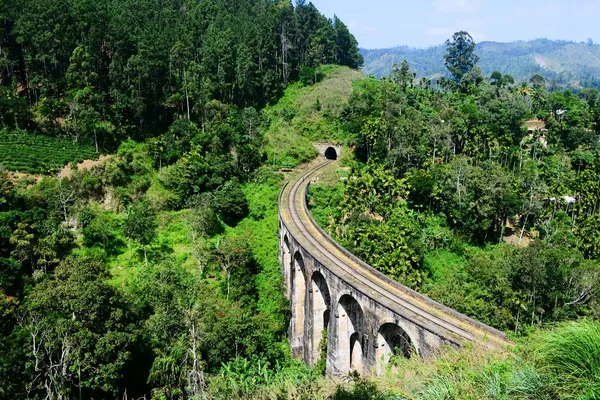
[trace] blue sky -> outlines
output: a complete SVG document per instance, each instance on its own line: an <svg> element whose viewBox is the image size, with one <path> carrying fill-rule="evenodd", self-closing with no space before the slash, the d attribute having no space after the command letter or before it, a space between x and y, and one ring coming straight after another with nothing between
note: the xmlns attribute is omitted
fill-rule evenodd
<svg viewBox="0 0 600 400"><path fill-rule="evenodd" d="M467 30L477 42L487 40L507 42L518 40L526 40L544 37L555 39L582 41L592 38L596 42L600 42L600 0L425 0L311 0L325 16L331 17L335 14L350 27L351 31L357 38L361 47L368 48L379 48L406 45L413 47L426 47L441 44L458 30Z"/></svg>

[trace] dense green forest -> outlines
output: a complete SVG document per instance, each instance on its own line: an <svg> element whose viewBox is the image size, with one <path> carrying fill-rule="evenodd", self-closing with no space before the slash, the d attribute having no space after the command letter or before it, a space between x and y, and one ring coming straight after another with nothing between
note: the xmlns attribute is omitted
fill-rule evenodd
<svg viewBox="0 0 600 400"><path fill-rule="evenodd" d="M66 135L93 142L97 149L114 150L121 139L128 137L144 138L166 131L174 120L184 117L197 123L204 132L211 118L220 112L220 104L235 105L240 111L248 107L259 108L277 99L288 82L300 79L308 81L318 78L314 68L326 62L358 68L363 60L357 53L357 42L337 16L332 20L325 18L312 4L300 1L295 8L289 1L114 1L110 0L90 1L36 0L24 2L6 0L0 6L0 121L3 127L22 129L42 129L47 134Z"/></svg>
<svg viewBox="0 0 600 400"><path fill-rule="evenodd" d="M537 75L524 85L499 72L484 77L472 56L465 66L446 58L452 77L434 88L427 79L416 83L409 64L398 65L390 79L365 78L356 70L363 64L355 38L338 18L328 19L307 2L223 0L167 1L8 0L0 3L0 158L0 398L61 399L410 399L491 398L548 399L599 396L600 359L597 293L599 240L597 233L599 92L549 92L543 77ZM348 248L391 276L481 320L513 333L519 345L506 353L490 353L477 348L443 349L435 360L394 358L385 374L372 382L354 374L338 383L322 376L322 363L311 369L291 357L286 335L289 307L284 299L277 255L277 198L287 170L315 157L313 140L328 140L347 145L340 172L346 183L313 186L310 201L317 219ZM522 122L538 116L547 128L527 132ZM109 156L78 169L75 162L102 154ZM71 169L54 174L67 161ZM538 331L558 321L554 329Z"/></svg>
<svg viewBox="0 0 600 400"><path fill-rule="evenodd" d="M513 76L517 82L528 80L534 74L541 74L550 85L566 88L600 87L600 68L598 61L600 54L600 45L594 43L590 40L587 44L560 40L537 39L530 41L521 41L506 43L484 41L476 44L476 52L480 59L479 65L484 74L488 75L495 71ZM378 77L388 76L391 72L393 64L407 60L418 77L436 78L446 74L443 61L446 49L444 45L423 49L411 48L404 46L388 49L360 49L365 60L364 73Z"/></svg>
<svg viewBox="0 0 600 400"><path fill-rule="evenodd" d="M293 111L273 106L288 88L289 95L362 64L356 41L339 18L326 19L311 3L283 1L190 1L38 0L23 2L9 0L0 3L0 390L0 398L64 399L115 398L199 399L208 397L228 399L289 375L299 382L310 380L312 372L290 357L286 337L286 311L277 256L277 197L282 177L274 172L283 163L295 165L316 155L310 147L286 154L272 151L278 144L268 126L280 120L286 125ZM77 171L76 162L110 153L109 157ZM53 173L69 162L72 167L57 178Z"/></svg>

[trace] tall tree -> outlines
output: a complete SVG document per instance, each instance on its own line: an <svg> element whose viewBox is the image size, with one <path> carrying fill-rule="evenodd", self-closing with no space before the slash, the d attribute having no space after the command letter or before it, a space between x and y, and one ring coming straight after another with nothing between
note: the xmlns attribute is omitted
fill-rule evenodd
<svg viewBox="0 0 600 400"><path fill-rule="evenodd" d="M410 86L412 87L414 76L410 69L408 62L404 59L401 64L394 64L392 68L391 78L394 83L399 84L404 92Z"/></svg>
<svg viewBox="0 0 600 400"><path fill-rule="evenodd" d="M125 302L118 290L107 282L108 275L104 265L94 258L71 257L63 261L52 278L41 281L27 297L19 323L19 334L26 342L23 350L29 381L22 382L31 398L59 399L105 397L109 392L113 398L118 392L118 384L123 375L126 363L130 359L132 347L135 341L134 324Z"/></svg>
<svg viewBox="0 0 600 400"><path fill-rule="evenodd" d="M129 209L125 223L125 232L128 237L138 242L143 248L145 263L148 264L146 248L154 239L156 235L156 227L155 215L152 209L144 202L140 201L133 204Z"/></svg>
<svg viewBox="0 0 600 400"><path fill-rule="evenodd" d="M351 68L359 68L363 66L364 61L362 56L358 51L358 43L354 36L350 32L347 27L335 14L333 23L336 33L337 54L336 63L347 66Z"/></svg>
<svg viewBox="0 0 600 400"><path fill-rule="evenodd" d="M448 39L445 43L447 48L447 52L444 57L445 61L445 65L453 77L456 84L458 84L464 76L470 72L480 58L475 53L475 42L469 33L465 31L460 31L453 34L452 40Z"/></svg>

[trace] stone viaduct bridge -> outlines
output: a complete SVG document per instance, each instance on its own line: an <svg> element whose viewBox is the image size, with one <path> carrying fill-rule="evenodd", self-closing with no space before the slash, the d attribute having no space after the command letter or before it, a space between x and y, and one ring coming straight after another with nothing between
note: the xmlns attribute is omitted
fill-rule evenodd
<svg viewBox="0 0 600 400"><path fill-rule="evenodd" d="M287 295L291 305L291 317L289 335L293 355L312 365L318 361L324 351L320 343L326 344L327 374L342 375L354 370L365 374L378 373L392 355L428 357L436 347L445 344L455 347L471 342L490 349L509 345L505 334L440 304L387 277L357 258L338 244L316 224L307 206L306 193L311 180L317 178L322 169L335 167L335 161L325 161L293 182L286 184L279 197L279 254Z"/></svg>

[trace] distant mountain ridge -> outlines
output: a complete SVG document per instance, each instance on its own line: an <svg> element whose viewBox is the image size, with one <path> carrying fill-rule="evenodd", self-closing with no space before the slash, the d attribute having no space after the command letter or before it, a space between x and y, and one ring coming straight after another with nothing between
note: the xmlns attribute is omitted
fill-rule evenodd
<svg viewBox="0 0 600 400"><path fill-rule="evenodd" d="M512 75L517 82L527 80L534 74L538 73L545 77L548 83L555 81L561 86L580 87L600 87L600 44L542 39L504 43L487 41L476 44L476 52L480 58L478 65L486 77L494 71ZM448 74L444 64L445 44L424 49L418 49L405 46L386 49L360 49L364 59L364 73L378 77L387 76L391 71L392 65L406 59L410 65L412 71L417 73L417 77L436 77Z"/></svg>

